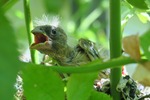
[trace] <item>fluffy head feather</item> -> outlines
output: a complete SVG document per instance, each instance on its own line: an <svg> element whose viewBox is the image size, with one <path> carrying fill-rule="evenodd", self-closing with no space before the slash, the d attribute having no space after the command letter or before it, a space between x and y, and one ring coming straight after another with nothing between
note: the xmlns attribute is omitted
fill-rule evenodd
<svg viewBox="0 0 150 100"><path fill-rule="evenodd" d="M36 18L34 21L34 26L39 26L46 25L50 25L56 27L58 27L60 23L60 18L58 16L50 17L49 15L45 15L44 13L44 16L43 14L41 18Z"/></svg>

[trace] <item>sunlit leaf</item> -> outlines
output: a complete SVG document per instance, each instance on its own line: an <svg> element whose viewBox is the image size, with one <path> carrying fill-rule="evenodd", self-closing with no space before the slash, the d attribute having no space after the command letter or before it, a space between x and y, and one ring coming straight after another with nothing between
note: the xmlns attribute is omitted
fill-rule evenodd
<svg viewBox="0 0 150 100"><path fill-rule="evenodd" d="M150 30L148 31L140 37L140 43L146 57L150 60Z"/></svg>
<svg viewBox="0 0 150 100"><path fill-rule="evenodd" d="M94 91L91 93L91 95L89 100L114 100L110 97L111 96L104 93L95 91Z"/></svg>
<svg viewBox="0 0 150 100"><path fill-rule="evenodd" d="M150 21L150 16L146 13L138 13L137 15L141 22L146 23Z"/></svg>
<svg viewBox="0 0 150 100"><path fill-rule="evenodd" d="M127 0L127 2L131 4L133 6L140 9L148 9L148 5L144 2L147 0Z"/></svg>
<svg viewBox="0 0 150 100"><path fill-rule="evenodd" d="M18 57L17 46L13 30L5 16L3 15L1 9L0 11L0 99L3 100L12 100L13 98L13 96L15 92L14 84L15 84L17 74L19 67L19 62Z"/></svg>
<svg viewBox="0 0 150 100"><path fill-rule="evenodd" d="M94 87L93 88L94 81L96 78L98 74L97 73L97 72L93 73L86 73L76 74L72 74L70 78L69 79L67 86L67 99L70 100L88 100L88 98L89 98L92 91Z"/></svg>
<svg viewBox="0 0 150 100"><path fill-rule="evenodd" d="M64 100L65 96L64 95L64 85L62 81L62 80L58 74L50 69L49 69L46 67L38 65L28 64L24 70L23 71L23 82L24 94L27 99L28 100Z"/></svg>

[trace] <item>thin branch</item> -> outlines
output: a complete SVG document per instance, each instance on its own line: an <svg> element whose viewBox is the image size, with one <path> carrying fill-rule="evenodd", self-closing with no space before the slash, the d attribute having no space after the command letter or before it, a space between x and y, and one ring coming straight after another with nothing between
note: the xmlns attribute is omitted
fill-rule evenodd
<svg viewBox="0 0 150 100"><path fill-rule="evenodd" d="M109 68L118 68L118 66L120 66L128 64L136 63L138 62L134 60L128 57L118 57L120 58L113 59L109 61L105 62L102 62L98 60L96 61L94 61L88 64L84 65L83 65L79 67L65 66L66 67L58 66L51 66L48 68L51 68L56 71L60 73L85 73L98 71L103 70ZM147 59L142 59L139 61L137 61L141 63L148 61L147 60Z"/></svg>

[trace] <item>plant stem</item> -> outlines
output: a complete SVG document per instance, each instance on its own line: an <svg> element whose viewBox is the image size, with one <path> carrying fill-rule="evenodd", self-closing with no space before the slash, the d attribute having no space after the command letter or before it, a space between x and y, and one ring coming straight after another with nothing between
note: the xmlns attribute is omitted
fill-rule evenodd
<svg viewBox="0 0 150 100"><path fill-rule="evenodd" d="M60 73L82 73L93 72L103 70L109 68L118 68L118 66L122 67L120 66L127 64L136 63L138 62L134 60L128 57L118 57L120 58L116 58L106 62L101 62L100 60L94 61L85 65L83 65L79 67L65 66L66 67L58 66L51 66L47 68L51 68L56 71ZM148 61L147 60L147 59L142 59L139 61L137 61L141 63Z"/></svg>
<svg viewBox="0 0 150 100"><path fill-rule="evenodd" d="M113 58L119 57L121 54L121 25L120 10L120 0L110 0L110 56L111 60ZM121 100L121 98L120 93L116 91L116 87L120 79L122 71L122 68L120 67L118 68L112 68L111 71L110 79L111 81L111 94L113 98L113 100Z"/></svg>
<svg viewBox="0 0 150 100"><path fill-rule="evenodd" d="M29 46L32 42L33 44L33 35L31 33L32 28L33 30L33 25L31 20L30 7L29 8L30 3L29 5L30 0L24 0L24 9L25 19L26 25L27 33L29 44ZM30 48L31 59L33 63L37 63L37 55L35 50L31 50Z"/></svg>

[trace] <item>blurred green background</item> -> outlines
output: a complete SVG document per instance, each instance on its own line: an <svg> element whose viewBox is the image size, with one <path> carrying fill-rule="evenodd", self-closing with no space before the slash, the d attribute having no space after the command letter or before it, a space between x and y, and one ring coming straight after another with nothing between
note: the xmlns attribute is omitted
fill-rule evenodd
<svg viewBox="0 0 150 100"><path fill-rule="evenodd" d="M37 18L41 18L43 14L47 14L51 16L55 16L56 15L60 17L61 22L61 26L65 31L67 34L69 38L68 40L70 44L71 45L75 44L78 38L87 38L97 43L97 44L101 44L104 48L109 49L109 44L108 46L109 40L109 0L54 0L56 1L50 0L31 0L30 2L31 16L33 21ZM23 60L28 61L30 57L29 52L29 48L27 34L26 30L24 13L23 0L11 0L9 1L13 1L12 6L5 7L5 12L6 10L5 14L9 20L12 27L13 27L17 42L18 46L17 50L20 52L21 57L23 57ZM141 34L149 30L150 26L150 21L149 12L145 12L145 10L141 10L132 6L123 0L122 0L121 7L122 29L123 36L125 36L133 34ZM8 0L2 0L1 2L3 3Z"/></svg>
<svg viewBox="0 0 150 100"><path fill-rule="evenodd" d="M31 16L33 21L37 18L41 18L43 14L50 14L48 15L53 16L57 15L60 16L61 22L61 26L69 36L69 41L73 39L74 38L75 40L82 37L83 38L87 38L102 45L107 48L108 48L108 43L109 23L109 7L109 0L54 0L56 1L50 0L40 0L34 1L36 0L31 0L30 2ZM9 20L11 25L13 28L15 32L14 32L17 39L16 39L18 43L18 50L22 53L24 53L29 46L28 43L27 35L26 31L24 13L23 5L23 1L21 0L13 0L16 1L13 6L8 9L5 14ZM143 18L139 19L140 13L141 12L134 11L129 8L126 3L122 2L122 10L121 14L122 16L122 20L126 22L125 23L123 27L124 28L123 33L123 37L124 35L137 34L144 33L145 31L149 29L150 23L149 24L150 19L148 20L147 18L144 22L144 18ZM138 15L139 12L139 17Z"/></svg>
<svg viewBox="0 0 150 100"><path fill-rule="evenodd" d="M109 49L109 44L108 46L109 40L109 0L31 0L30 2L31 16L33 20L37 18L41 18L43 14L49 14L51 17L56 15L60 16L61 22L61 26L67 34L69 38L68 42L73 44L79 38L86 38L91 40L97 43L97 44L101 44L104 48ZM0 87L1 91L0 92L0 96L5 95L3 100L11 100L9 95L7 94L11 88L13 94L13 88L12 86L15 82L16 76L21 66L22 66L18 59L20 58L25 61L29 61L30 57L29 49L29 45L27 35L25 20L24 13L23 0L1 0L0 3L0 83L1 83ZM139 9L122 0L121 7L122 29L123 36L134 34L141 34L145 32L150 29L150 10L147 11ZM146 0L148 4L150 5L150 0ZM130 74L131 69L128 69Z"/></svg>

